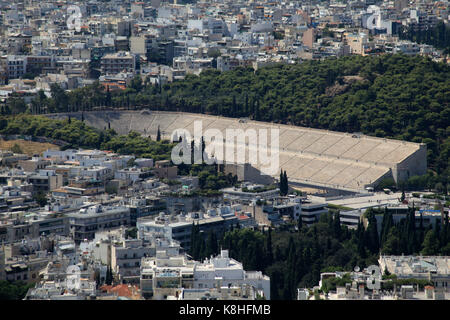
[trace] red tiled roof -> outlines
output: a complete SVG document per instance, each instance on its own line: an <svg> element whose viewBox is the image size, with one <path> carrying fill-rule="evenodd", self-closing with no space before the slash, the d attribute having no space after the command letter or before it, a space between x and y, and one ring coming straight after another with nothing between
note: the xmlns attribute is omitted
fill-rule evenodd
<svg viewBox="0 0 450 320"><path fill-rule="evenodd" d="M100 291L101 290L104 292L117 294L117 296L124 297L132 297L133 295L132 290L130 285L130 287L126 284L119 284L121 285L114 286L114 287L110 285L104 285L100 287Z"/></svg>
<svg viewBox="0 0 450 320"><path fill-rule="evenodd" d="M235 212L235 216L240 220L245 220L250 218L248 216L244 214L240 214L237 212Z"/></svg>

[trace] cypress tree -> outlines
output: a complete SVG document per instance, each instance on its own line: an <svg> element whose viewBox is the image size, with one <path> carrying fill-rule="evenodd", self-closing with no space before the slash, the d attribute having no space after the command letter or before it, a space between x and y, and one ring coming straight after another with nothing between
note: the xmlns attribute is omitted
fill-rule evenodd
<svg viewBox="0 0 450 320"><path fill-rule="evenodd" d="M193 138L191 141L191 164L194 164L194 160L195 148L195 143Z"/></svg>
<svg viewBox="0 0 450 320"><path fill-rule="evenodd" d="M301 213L298 218L297 225L299 233L300 232L303 226Z"/></svg>
<svg viewBox="0 0 450 320"><path fill-rule="evenodd" d="M211 229L208 233L208 235L205 247L205 257L210 257L208 256L214 255L218 253L217 239L215 234Z"/></svg>
<svg viewBox="0 0 450 320"><path fill-rule="evenodd" d="M105 105L109 107L111 104L111 95L109 85L107 87L105 101Z"/></svg>
<svg viewBox="0 0 450 320"><path fill-rule="evenodd" d="M105 280L105 284L108 284L109 280L109 266L108 266L106 271Z"/></svg>
<svg viewBox="0 0 450 320"><path fill-rule="evenodd" d="M267 257L266 262L266 266L270 266L273 262L273 256L272 241L272 237L271 235L272 231L270 227L269 227L267 239L266 248Z"/></svg>
<svg viewBox="0 0 450 320"><path fill-rule="evenodd" d="M337 239L340 240L341 236L341 232L340 217L340 213L341 212L337 211L334 216L334 234Z"/></svg>
<svg viewBox="0 0 450 320"><path fill-rule="evenodd" d="M435 224L435 228L434 228L436 239L438 246L438 250L440 250L441 246L440 240L441 230L441 224L439 220L436 220Z"/></svg>
<svg viewBox="0 0 450 320"><path fill-rule="evenodd" d="M160 141L161 140L161 136L160 127L158 124L157 134L156 141Z"/></svg>
<svg viewBox="0 0 450 320"><path fill-rule="evenodd" d="M275 253L274 257L276 261L284 260L283 259L283 257L280 246L278 244L275 249Z"/></svg>
<svg viewBox="0 0 450 320"><path fill-rule="evenodd" d="M382 246L385 242L387 238L391 228L394 226L392 213L387 210L387 208L385 208L385 211L383 216L381 233L380 234L380 243Z"/></svg>
<svg viewBox="0 0 450 320"><path fill-rule="evenodd" d="M204 138L202 135L201 140L201 154L202 164L205 159L204 158L204 154L206 145L205 144Z"/></svg>
<svg viewBox="0 0 450 320"><path fill-rule="evenodd" d="M199 239L199 252L198 257L199 255L199 260L201 261L207 257L206 250L206 244L204 239L200 236Z"/></svg>
<svg viewBox="0 0 450 320"><path fill-rule="evenodd" d="M379 240L377 228L377 223L374 212L370 211L368 214L368 222L369 222L366 234L366 245L372 253L378 253L379 249Z"/></svg>
<svg viewBox="0 0 450 320"><path fill-rule="evenodd" d="M255 118L256 120L260 120L260 103L258 98L256 99L255 112Z"/></svg>
<svg viewBox="0 0 450 320"><path fill-rule="evenodd" d="M196 238L196 226L194 222L193 223L191 229L191 235L190 250L189 252L192 258L195 259L196 257L196 249L197 245Z"/></svg>
<svg viewBox="0 0 450 320"><path fill-rule="evenodd" d="M105 282L107 285L111 285L113 280L113 276L111 267L112 266L108 265L106 275Z"/></svg>
<svg viewBox="0 0 450 320"><path fill-rule="evenodd" d="M247 115L249 111L249 104L248 99L248 95L246 92L245 96L245 100L244 111L245 115Z"/></svg>
<svg viewBox="0 0 450 320"><path fill-rule="evenodd" d="M211 245L212 245L213 254L218 254L219 250L218 244L218 240L215 232L212 232L212 241Z"/></svg>
<svg viewBox="0 0 450 320"><path fill-rule="evenodd" d="M287 271L288 269L287 275L285 281L285 299L292 299L295 287L296 282L294 278L295 270L296 258L296 254L294 242L292 237L290 237L288 246L287 251L288 251L287 258Z"/></svg>
<svg viewBox="0 0 450 320"><path fill-rule="evenodd" d="M284 194L287 195L289 191L288 182L287 174L285 170L284 173Z"/></svg>
<svg viewBox="0 0 450 320"><path fill-rule="evenodd" d="M284 185L284 180L282 168L280 174L279 183L280 195L283 195Z"/></svg>
<svg viewBox="0 0 450 320"><path fill-rule="evenodd" d="M283 170L281 170L280 175L280 180L279 184L280 194L282 196L286 196L288 193L288 183L286 171L285 170L283 174Z"/></svg>
<svg viewBox="0 0 450 320"><path fill-rule="evenodd" d="M364 247L365 239L365 231L362 222L358 222L357 230L356 233L356 237L358 250L358 254L361 258L365 258L366 257L365 246Z"/></svg>
<svg viewBox="0 0 450 320"><path fill-rule="evenodd" d="M237 115L237 106L236 97L237 96L233 95L232 102L232 113L233 117L236 117Z"/></svg>

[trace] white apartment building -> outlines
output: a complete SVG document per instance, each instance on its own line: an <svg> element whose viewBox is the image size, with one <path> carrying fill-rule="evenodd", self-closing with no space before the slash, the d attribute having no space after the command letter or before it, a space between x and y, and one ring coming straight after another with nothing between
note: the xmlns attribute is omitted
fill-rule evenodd
<svg viewBox="0 0 450 320"><path fill-rule="evenodd" d="M70 168L69 175L72 177L88 177L94 180L101 181L103 181L113 176L112 170L109 168L101 166L81 167L83 166L74 166Z"/></svg>
<svg viewBox="0 0 450 320"><path fill-rule="evenodd" d="M140 282L142 295L148 298L158 299L166 299L170 296L174 296L178 298L183 289L215 289L236 287L240 287L248 285L254 288L258 294L265 297L270 301L270 278L257 271L245 271L241 263L229 257L228 250L222 250L220 254L216 257L200 262L187 259L186 255L170 255L163 251L157 251L156 257L142 259L141 266L141 277Z"/></svg>
<svg viewBox="0 0 450 320"><path fill-rule="evenodd" d="M393 49L393 53L402 53L406 55L415 55L420 53L420 47L417 43L406 41L401 41L397 43L396 43Z"/></svg>
<svg viewBox="0 0 450 320"><path fill-rule="evenodd" d="M59 159L62 161L75 161L78 150L74 149L68 149L63 151L57 150L49 149L43 152L43 158L54 158Z"/></svg>
<svg viewBox="0 0 450 320"><path fill-rule="evenodd" d="M259 271L244 271L242 263L241 263L229 257L229 253L228 250L221 250L220 256L208 259L201 264L196 265L194 269L194 288L205 288L241 286L243 284L247 284L252 286L263 296L270 301L270 278L264 275Z"/></svg>
<svg viewBox="0 0 450 320"><path fill-rule="evenodd" d="M114 272L119 275L120 279L128 282L137 281L139 280L141 259L147 256L155 255L155 249L145 245L143 240L137 239L129 239L131 240L122 239L121 241L111 246L111 266Z"/></svg>
<svg viewBox="0 0 450 320"><path fill-rule="evenodd" d="M129 181L133 183L139 180L145 176L147 174L138 168L126 168L116 171L114 174L114 178L126 181Z"/></svg>

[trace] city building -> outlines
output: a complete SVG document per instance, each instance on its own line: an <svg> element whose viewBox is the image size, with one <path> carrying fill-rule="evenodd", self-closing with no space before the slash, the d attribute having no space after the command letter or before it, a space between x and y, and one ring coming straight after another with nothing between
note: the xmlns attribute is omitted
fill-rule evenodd
<svg viewBox="0 0 450 320"><path fill-rule="evenodd" d="M77 243L86 239L90 240L95 238L95 232L107 229L111 229L130 224L130 209L123 206L109 206L95 205L90 207L81 209L77 212L68 214L70 226L70 232Z"/></svg>
<svg viewBox="0 0 450 320"><path fill-rule="evenodd" d="M257 294L270 300L270 278L257 271L245 271L239 262L229 257L227 250L222 250L219 255L203 262L199 262L187 259L186 255L170 255L163 251L157 252L156 257L148 258L144 258L141 264L141 275L140 284L142 293L144 297L159 300L164 299L168 299L168 297L183 298L183 290L189 290L186 292L194 292L194 290L213 290L220 294L224 290L235 288L241 288L246 286L253 287ZM238 289L234 289L236 296L238 293ZM250 294L249 290L246 291Z"/></svg>

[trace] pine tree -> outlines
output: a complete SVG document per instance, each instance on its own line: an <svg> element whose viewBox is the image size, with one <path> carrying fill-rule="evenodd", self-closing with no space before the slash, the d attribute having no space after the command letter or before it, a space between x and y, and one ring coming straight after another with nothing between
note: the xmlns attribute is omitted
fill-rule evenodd
<svg viewBox="0 0 450 320"><path fill-rule="evenodd" d="M386 237L383 247L383 251L382 249L383 254L392 255L396 255L401 253L400 246L400 240L398 236L398 230L396 230L396 227L392 227L390 231Z"/></svg>
<svg viewBox="0 0 450 320"><path fill-rule="evenodd" d="M429 230L428 230L425 236L423 244L423 248L421 252L421 254L429 256L434 255L436 255L439 249L439 244L438 239L436 235L435 230L431 229Z"/></svg>

